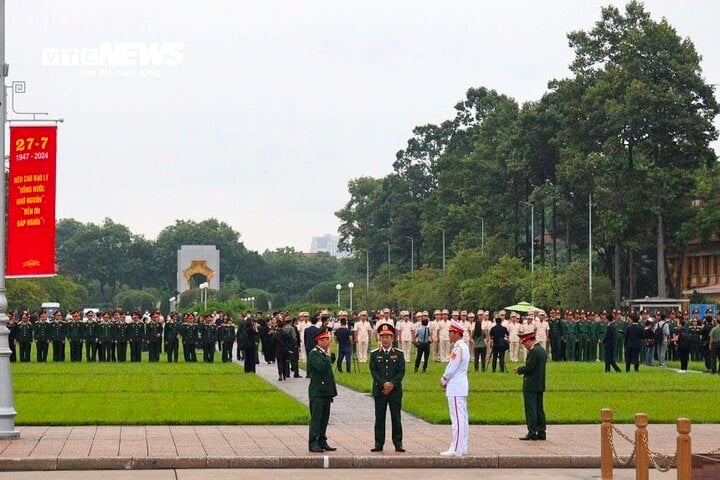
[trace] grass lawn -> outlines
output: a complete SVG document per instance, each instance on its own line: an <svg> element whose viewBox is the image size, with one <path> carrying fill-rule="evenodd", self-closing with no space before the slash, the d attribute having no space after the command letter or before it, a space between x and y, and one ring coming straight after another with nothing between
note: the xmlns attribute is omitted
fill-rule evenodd
<svg viewBox="0 0 720 480"><path fill-rule="evenodd" d="M246 374L237 364L221 364L217 355L215 364L164 363L164 355L160 363L148 363L146 354L142 363L69 363L46 363L12 364L15 407L18 414L16 420L17 425L70 425L233 424L308 424L309 415L305 406L253 374Z"/></svg>
<svg viewBox="0 0 720 480"><path fill-rule="evenodd" d="M695 423L720 423L720 410L714 407L720 388L720 376L693 372L679 374L675 370L641 366L639 374L622 372L605 374L603 363L548 363L547 367L547 390L545 394L545 409L549 423L561 424L576 423L599 423L601 408L613 408L615 423L633 423L635 413L643 412L649 415L651 423L674 423L678 417L688 417ZM471 362L469 404L470 422L474 424L524 424L522 397L522 378L512 373L475 373ZM446 364L430 362L427 373L413 373L413 363L408 364L404 383L403 409L433 423L450 423L444 392L438 385ZM359 391L370 393L371 379L367 364L359 364L359 373L335 373L336 382ZM515 367L509 362L510 372Z"/></svg>

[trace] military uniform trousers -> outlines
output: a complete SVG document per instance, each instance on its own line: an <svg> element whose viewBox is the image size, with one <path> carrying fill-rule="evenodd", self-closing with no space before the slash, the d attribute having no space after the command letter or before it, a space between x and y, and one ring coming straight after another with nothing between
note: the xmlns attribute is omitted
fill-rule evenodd
<svg viewBox="0 0 720 480"><path fill-rule="evenodd" d="M374 397L375 415L374 435L375 437L375 447L383 448L385 442L386 418L386 414L389 406L391 418L393 446L402 448L403 444L403 436L401 420L402 391L394 390L386 396L381 394Z"/></svg>
<svg viewBox="0 0 720 480"><path fill-rule="evenodd" d="M127 360L127 341L118 341L117 344L116 348L117 360L119 362L126 362Z"/></svg>
<svg viewBox="0 0 720 480"><path fill-rule="evenodd" d="M31 348L32 342L28 341L19 342L20 362L27 363L25 362L30 362L31 352Z"/></svg>
<svg viewBox="0 0 720 480"><path fill-rule="evenodd" d="M327 444L327 438L326 433L329 420L330 408L332 401L332 397L312 396L308 398L311 418L309 428L309 448L317 447L321 448Z"/></svg>
<svg viewBox="0 0 720 480"><path fill-rule="evenodd" d="M234 340L227 340L222 342L222 362L227 363L232 361L232 352L233 348Z"/></svg>
<svg viewBox="0 0 720 480"><path fill-rule="evenodd" d="M111 362L111 347L112 341L103 341L99 343L99 347L98 358L99 362Z"/></svg>
<svg viewBox="0 0 720 480"><path fill-rule="evenodd" d="M71 362L82 362L82 340L70 340L70 358Z"/></svg>
<svg viewBox="0 0 720 480"><path fill-rule="evenodd" d="M53 341L53 362L65 362L65 344L64 340L59 340L57 341Z"/></svg>
<svg viewBox="0 0 720 480"><path fill-rule="evenodd" d="M183 350L184 358L185 362L197 362L196 347L196 343L192 343L185 342L183 345Z"/></svg>
<svg viewBox="0 0 720 480"><path fill-rule="evenodd" d="M575 336L567 336L567 361L577 361L576 352L576 348L577 340Z"/></svg>
<svg viewBox="0 0 720 480"><path fill-rule="evenodd" d="M85 344L86 348L86 362L95 362L97 353L97 342L93 339L88 339Z"/></svg>
<svg viewBox="0 0 720 480"><path fill-rule="evenodd" d="M148 358L150 362L159 362L161 350L161 342L159 338L154 338L149 341L148 350Z"/></svg>
<svg viewBox="0 0 720 480"><path fill-rule="evenodd" d="M36 341L36 355L38 363L47 361L48 352L49 348L49 342L44 340Z"/></svg>
<svg viewBox="0 0 720 480"><path fill-rule="evenodd" d="M530 392L524 391L523 394L526 423L529 433L544 437L546 433L546 419L543 404L543 396L544 392Z"/></svg>
<svg viewBox="0 0 720 480"><path fill-rule="evenodd" d="M130 362L141 362L142 356L142 340L131 340L130 349Z"/></svg>
<svg viewBox="0 0 720 480"><path fill-rule="evenodd" d="M167 358L167 363L177 363L179 355L179 343L177 339L165 341L165 351Z"/></svg>
<svg viewBox="0 0 720 480"><path fill-rule="evenodd" d="M214 363L215 346L215 342L203 343L203 361L206 363Z"/></svg>
<svg viewBox="0 0 720 480"><path fill-rule="evenodd" d="M551 337L551 343L552 361L561 361L561 354L560 339L556 334Z"/></svg>

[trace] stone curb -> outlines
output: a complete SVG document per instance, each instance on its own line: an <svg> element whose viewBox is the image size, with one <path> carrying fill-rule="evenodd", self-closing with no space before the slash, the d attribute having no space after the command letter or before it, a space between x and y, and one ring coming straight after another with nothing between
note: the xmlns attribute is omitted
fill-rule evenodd
<svg viewBox="0 0 720 480"><path fill-rule="evenodd" d="M232 468L236 469L253 468L291 468L295 469L314 468L404 468L408 469L431 468L561 468L600 468L600 456L577 455L556 455L542 456L508 455L467 456L456 458L436 456L405 456L397 455L375 456L350 456L320 455L316 456L282 457L272 456L242 457L71 457L45 458L35 457L13 458L0 458L0 471L18 471L83 470L123 470Z"/></svg>

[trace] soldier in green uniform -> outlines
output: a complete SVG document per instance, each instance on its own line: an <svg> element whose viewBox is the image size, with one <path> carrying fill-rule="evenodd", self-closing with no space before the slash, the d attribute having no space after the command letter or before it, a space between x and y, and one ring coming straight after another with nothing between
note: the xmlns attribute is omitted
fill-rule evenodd
<svg viewBox="0 0 720 480"><path fill-rule="evenodd" d="M112 324L109 322L111 317L109 312L105 311L100 314L100 321L97 326L98 336L98 362L111 362L111 346L113 338L112 333Z"/></svg>
<svg viewBox="0 0 720 480"><path fill-rule="evenodd" d="M374 446L370 451L375 452L382 452L385 441L385 421L388 406L390 410L392 429L392 440L396 451L404 452L402 436L401 411L402 399L402 383L405 373L405 361L403 352L392 346L396 331L392 325L385 323L378 328L378 333L381 345L370 353L369 368L373 379L372 392L375 407Z"/></svg>
<svg viewBox="0 0 720 480"><path fill-rule="evenodd" d="M667 321L669 334L669 338L667 347L667 351L666 355L668 360L674 361L678 360L677 347L677 342L672 340L676 338L678 328L679 316L677 311L671 310L668 315L668 319Z"/></svg>
<svg viewBox="0 0 720 480"><path fill-rule="evenodd" d="M203 350L203 361L206 363L214 363L215 343L217 340L217 328L214 323L212 314L205 314L205 323L202 325L201 334Z"/></svg>
<svg viewBox="0 0 720 480"><path fill-rule="evenodd" d="M17 331L17 323L12 312L8 312L8 319L6 327L9 329L8 339L10 351L10 362L16 362L16 344L15 346Z"/></svg>
<svg viewBox="0 0 720 480"><path fill-rule="evenodd" d="M521 437L520 440L546 440L546 419L543 400L545 385L547 353L535 340L535 333L531 332L520 336L522 344L528 350L525 366L516 367L516 373L523 376L523 394L525 415L528 432L525 437Z"/></svg>
<svg viewBox="0 0 720 480"><path fill-rule="evenodd" d="M179 354L178 351L178 340L179 326L177 322L178 314L175 312L171 312L168 317L168 318L163 327L164 347L168 363L177 363Z"/></svg>
<svg viewBox="0 0 720 480"><path fill-rule="evenodd" d="M160 322L160 314L158 311L154 311L151 315L150 320L146 326L146 338L148 342L148 358L150 362L159 362L160 358L162 341L163 326Z"/></svg>
<svg viewBox="0 0 720 480"><path fill-rule="evenodd" d="M596 329L596 335L599 342L599 356L600 360L605 358L604 353L605 349L604 345L606 345L601 341L604 339L607 328L608 322L608 312L604 310L601 313L599 320L595 325ZM613 339L613 348L615 344L615 339Z"/></svg>
<svg viewBox="0 0 720 480"><path fill-rule="evenodd" d="M34 336L36 343L36 354L38 363L47 362L47 358L49 347L49 342L51 339L50 325L48 319L48 315L46 311L40 312L38 321L34 324Z"/></svg>
<svg viewBox="0 0 720 480"><path fill-rule="evenodd" d="M588 361L589 353L589 322L585 311L580 309L580 317L577 323L578 349L576 353L576 361Z"/></svg>
<svg viewBox="0 0 720 480"><path fill-rule="evenodd" d="M218 330L218 340L221 341L222 347L222 361L225 363L232 362L232 351L235 338L235 327L229 315L225 314L221 325Z"/></svg>
<svg viewBox="0 0 720 480"><path fill-rule="evenodd" d="M93 311L88 311L86 314L86 318L84 332L85 334L84 339L85 343L86 361L89 362L95 362L97 353L97 322Z"/></svg>
<svg viewBox="0 0 720 480"><path fill-rule="evenodd" d="M196 345L198 336L197 327L194 316L193 314L189 313L185 315L183 324L180 331L183 342L183 353L185 362L197 362L196 353Z"/></svg>
<svg viewBox="0 0 720 480"><path fill-rule="evenodd" d="M330 333L328 329L324 328L314 335L315 347L311 349L307 356L307 369L310 379L308 391L309 395L310 418L309 433L309 452L315 452L333 451L337 449L328 445L326 434L332 400L337 394L336 384L333 375L333 367L334 359L330 351Z"/></svg>
<svg viewBox="0 0 720 480"><path fill-rule="evenodd" d="M142 320L140 313L136 311L131 314L132 321L129 325L128 329L130 345L130 362L142 362L142 352L143 342L145 338L145 325Z"/></svg>
<svg viewBox="0 0 720 480"><path fill-rule="evenodd" d="M63 320L63 316L62 311L58 310L53 313L53 320L51 323L51 335L53 346L53 362L64 362L65 358L65 323Z"/></svg>
<svg viewBox="0 0 720 480"><path fill-rule="evenodd" d="M118 362L127 362L127 348L129 337L129 324L125 322L125 312L118 312L118 318L115 324L116 357Z"/></svg>
<svg viewBox="0 0 720 480"><path fill-rule="evenodd" d="M577 335L578 331L577 328L577 324L575 320L574 315L567 315L566 318L565 330L566 346L566 353L568 361L576 361L576 357ZM579 319L579 311L577 311L577 316Z"/></svg>
<svg viewBox="0 0 720 480"><path fill-rule="evenodd" d="M32 344L33 340L33 326L30 320L29 314L26 312L21 313L21 319L16 328L17 333L16 336L19 346L19 356L20 362L25 363L30 362Z"/></svg>
<svg viewBox="0 0 720 480"><path fill-rule="evenodd" d="M125 322L124 312L116 309L112 313L111 323L112 327L112 331L111 356L111 362L118 362L118 342L120 331L120 324Z"/></svg>
<svg viewBox="0 0 720 480"><path fill-rule="evenodd" d="M561 352L562 336L562 321L559 315L560 312L554 308L550 310L549 330L550 336L551 355L553 361L560 361L562 358Z"/></svg>
<svg viewBox="0 0 720 480"><path fill-rule="evenodd" d="M70 345L70 361L76 363L82 361L82 344L84 337L84 326L81 320L81 315L78 310L71 312L71 319L66 325L66 333L68 341Z"/></svg>
<svg viewBox="0 0 720 480"><path fill-rule="evenodd" d="M595 311L591 311L588 317L588 330L589 328L588 337L588 347L586 355L586 361L590 362L594 362L598 360L597 356L598 346L598 341L597 334L598 330L597 325L597 316Z"/></svg>

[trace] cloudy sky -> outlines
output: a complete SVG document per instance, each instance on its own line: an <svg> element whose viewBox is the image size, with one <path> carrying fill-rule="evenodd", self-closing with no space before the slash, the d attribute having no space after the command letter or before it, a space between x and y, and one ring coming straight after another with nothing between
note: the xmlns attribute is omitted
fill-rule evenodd
<svg viewBox="0 0 720 480"><path fill-rule="evenodd" d="M565 36L568 31L591 28L606 1L368 1L126 0L118 3L89 0L6 0L6 52L11 81L27 81L27 93L15 97L17 111L49 111L53 118L64 118L58 137L58 218L72 217L85 222L100 222L107 216L152 239L176 219L218 218L233 226L249 248L261 251L288 245L308 251L312 236L337 231L335 212L348 201L347 181L360 175L382 176L390 172L395 152L404 147L414 125L440 122L453 115L452 108L470 86L492 88L523 101L538 99L546 89L547 80L567 76L572 54ZM646 1L654 18L666 17L682 36L689 36L704 59L704 74L709 83L720 83L720 52L716 21L720 16L720 1Z"/></svg>

